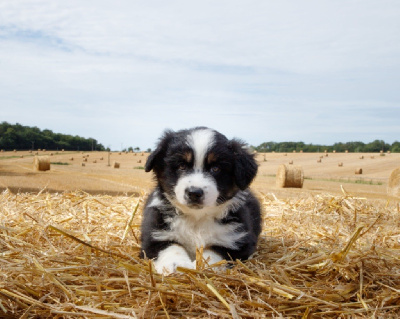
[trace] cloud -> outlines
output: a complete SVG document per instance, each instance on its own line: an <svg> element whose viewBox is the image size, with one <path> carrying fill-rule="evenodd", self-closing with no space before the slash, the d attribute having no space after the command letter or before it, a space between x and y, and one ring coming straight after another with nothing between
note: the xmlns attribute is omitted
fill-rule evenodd
<svg viewBox="0 0 400 319"><path fill-rule="evenodd" d="M400 117L398 105L400 99L398 87L400 76L398 31L400 27L400 4L395 1L284 1L212 1L190 2L181 0L140 2L134 1L27 1L18 0L0 2L0 100L2 119L73 134L95 137L104 144L119 148L121 143L128 146L135 136L137 145L143 148L151 147L162 130L167 127L176 129L198 125L208 125L224 131L228 135L242 137L254 145L267 140L302 140L321 143L340 140L358 139L366 141L373 136L382 136L392 141L400 134L394 119Z"/></svg>

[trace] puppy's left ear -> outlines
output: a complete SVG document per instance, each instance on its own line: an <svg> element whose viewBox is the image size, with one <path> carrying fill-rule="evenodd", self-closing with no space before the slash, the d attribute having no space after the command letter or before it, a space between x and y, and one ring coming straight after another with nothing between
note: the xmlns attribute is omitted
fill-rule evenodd
<svg viewBox="0 0 400 319"><path fill-rule="evenodd" d="M242 190L246 189L250 184L253 180L256 175L258 168L258 166L254 158L254 155L250 153L245 143L236 139L229 141L234 154L235 161L234 166L235 184Z"/></svg>
<svg viewBox="0 0 400 319"><path fill-rule="evenodd" d="M152 170L158 175L160 173L164 166L164 158L166 154L168 147L169 144L173 138L174 134L174 132L170 130L166 130L163 135L160 139L158 144L156 150L152 152L149 156L145 165L145 172L148 172Z"/></svg>

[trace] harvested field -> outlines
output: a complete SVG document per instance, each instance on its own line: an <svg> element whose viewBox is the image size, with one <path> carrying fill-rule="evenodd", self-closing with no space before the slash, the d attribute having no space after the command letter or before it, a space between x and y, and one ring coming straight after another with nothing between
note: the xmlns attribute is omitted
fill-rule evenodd
<svg viewBox="0 0 400 319"><path fill-rule="evenodd" d="M167 277L155 274L149 262L138 259L142 197L92 195L80 192L57 194L14 194L6 190L0 195L1 225L0 241L1 245L0 312L3 318L155 318L226 318L297 317L307 318L328 317L386 318L400 315L400 213L398 204L371 203L366 200L347 196L318 195L280 201L272 193L261 197L264 213L263 231L257 252L251 260L243 263L237 262L232 269L222 271L202 260L199 252L197 270L180 269L182 273Z"/></svg>
<svg viewBox="0 0 400 319"><path fill-rule="evenodd" d="M155 274L150 262L139 259L141 215L144 201L153 184L152 178L137 163L140 158L143 164L149 154L110 154L110 163L117 159L121 164L120 170L108 165L108 153L90 153L90 160L84 168L82 154L53 152L51 171L39 172L33 170L33 156L19 151L2 153L0 164L0 318L267 318L272 317L295 318L394 318L400 316L400 215L399 198L387 196L388 177L399 164L400 154L390 154L372 159L366 154L361 161L358 154L330 154L317 164L315 154L298 153L288 154L256 154L261 168L252 188L261 201L264 213L263 229L256 254L249 261L235 263L232 269L220 270L221 264L208 265L198 252L196 270L181 269L181 273L167 277ZM290 160L303 167L305 177L303 189L282 189L275 186L276 167ZM354 177L354 171L362 160L363 177ZM338 162L344 162L343 167L338 167Z"/></svg>

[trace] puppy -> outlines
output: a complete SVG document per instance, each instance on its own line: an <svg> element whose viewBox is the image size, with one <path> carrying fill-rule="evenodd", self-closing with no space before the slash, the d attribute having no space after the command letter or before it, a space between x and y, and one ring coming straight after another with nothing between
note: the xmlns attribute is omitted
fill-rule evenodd
<svg viewBox="0 0 400 319"><path fill-rule="evenodd" d="M157 185L148 198L144 210L141 229L142 257L154 259L155 268L158 273L167 275L176 272L176 267L196 268L196 248L203 247L203 256L210 265L222 260L244 260L254 253L261 228L260 204L248 188L256 175L258 167L254 157L247 150L244 143L236 139L230 140L217 131L202 127L175 132L167 130L161 138L157 147L150 155L145 165L145 172L153 170Z"/></svg>

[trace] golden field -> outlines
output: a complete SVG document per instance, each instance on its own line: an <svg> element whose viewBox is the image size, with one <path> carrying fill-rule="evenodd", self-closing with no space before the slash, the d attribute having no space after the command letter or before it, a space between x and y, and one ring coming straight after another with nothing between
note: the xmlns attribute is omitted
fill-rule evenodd
<svg viewBox="0 0 400 319"><path fill-rule="evenodd" d="M1 152L0 160L0 318L258 318L399 318L400 312L400 199L386 194L389 175L400 163L400 154L353 154L280 153L256 154L260 172L251 187L260 199L263 210L263 229L256 254L246 262L237 261L232 269L220 270L221 264L209 265L198 250L196 270L180 269L181 273L166 277L154 273L151 262L139 259L142 210L146 196L153 186L152 174L145 173L143 168L148 154L84 152L38 152L50 157L51 171L40 172L33 170L33 156L28 152ZM275 186L275 175L279 165L291 162L303 167L305 177L303 189L282 189ZM357 168L363 168L363 175L354 175ZM120 163L119 170L112 167L114 160Z"/></svg>
<svg viewBox="0 0 400 319"><path fill-rule="evenodd" d="M335 194L342 193L340 185L353 194L372 198L386 198L388 178L394 169L400 166L400 153L391 154L365 153L267 153L256 155L259 165L259 171L257 177L252 185L253 190L264 193L272 192L278 195L286 196L294 194L327 192ZM122 153L114 152L110 154L106 152L57 152L53 151L39 152L39 156L48 156L51 162L65 163L69 165L51 165L51 171L39 172L33 169L33 155L28 152L0 152L0 189L8 189L18 192L47 190L53 192L80 190L93 194L131 194L149 191L153 185L152 174L145 173L143 169L148 153ZM275 186L275 175L280 164L288 164L291 160L294 164L303 167L305 178L303 189L280 189ZM116 161L120 163L120 169L113 169L112 164ZM356 168L362 168L363 175L355 175ZM337 165L343 163L342 168Z"/></svg>

